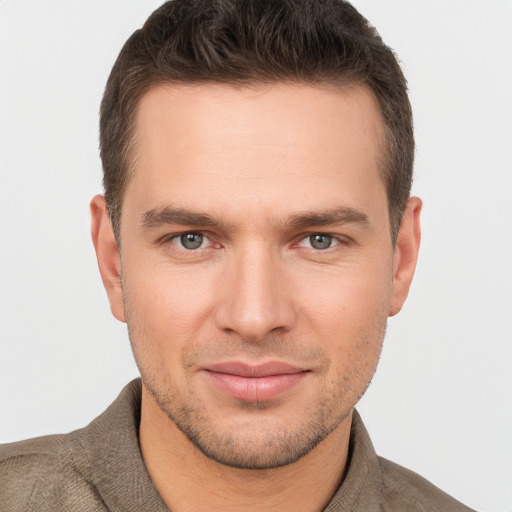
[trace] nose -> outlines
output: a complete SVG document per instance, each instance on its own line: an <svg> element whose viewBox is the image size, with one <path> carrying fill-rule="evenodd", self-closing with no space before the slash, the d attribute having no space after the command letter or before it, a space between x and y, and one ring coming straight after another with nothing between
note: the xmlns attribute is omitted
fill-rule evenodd
<svg viewBox="0 0 512 512"><path fill-rule="evenodd" d="M216 324L218 328L226 332L234 332L247 341L256 341L263 340L267 334L291 330L296 322L296 310L293 304L291 291L280 269L279 257L262 247L253 246L234 256L225 269L224 281L220 292L215 315Z"/></svg>

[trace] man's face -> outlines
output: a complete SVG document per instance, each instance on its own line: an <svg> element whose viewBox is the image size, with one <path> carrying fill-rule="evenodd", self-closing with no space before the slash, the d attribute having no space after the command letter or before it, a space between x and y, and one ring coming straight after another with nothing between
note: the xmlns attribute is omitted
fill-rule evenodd
<svg viewBox="0 0 512 512"><path fill-rule="evenodd" d="M235 467L273 467L293 462L313 448L345 420L371 380L379 358L388 315L398 311L393 299L393 276L396 259L391 242L386 193L379 174L378 163L384 141L384 128L375 100L365 87L354 87L341 92L300 85L284 84L238 88L211 84L198 86L158 86L142 97L137 116L135 170L125 193L121 221L121 275L123 302L111 297L114 314L127 322L134 353L145 386L157 406L210 458Z"/></svg>

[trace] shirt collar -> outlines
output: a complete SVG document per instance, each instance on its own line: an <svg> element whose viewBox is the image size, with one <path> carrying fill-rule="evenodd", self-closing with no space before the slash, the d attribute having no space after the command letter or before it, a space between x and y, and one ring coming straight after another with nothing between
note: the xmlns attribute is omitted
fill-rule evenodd
<svg viewBox="0 0 512 512"><path fill-rule="evenodd" d="M97 489L109 510L127 512L146 510L157 512L168 512L168 509L160 496L149 475L143 460L138 438L140 420L141 380L137 379L127 385L109 408L85 428L75 433L79 436L79 443L89 460L88 469L84 469L85 475ZM368 434L358 413L354 411L353 415L346 472L342 484L323 512L333 512L378 510L382 499L382 475L379 461Z"/></svg>

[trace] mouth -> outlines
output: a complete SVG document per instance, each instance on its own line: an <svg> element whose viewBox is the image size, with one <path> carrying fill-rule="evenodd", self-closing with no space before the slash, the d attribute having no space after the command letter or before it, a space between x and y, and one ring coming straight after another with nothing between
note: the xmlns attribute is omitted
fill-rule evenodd
<svg viewBox="0 0 512 512"><path fill-rule="evenodd" d="M235 399L246 401L264 402L273 400L296 387L311 372L286 363L274 361L256 365L251 365L240 362L226 362L207 366L203 371L212 384L221 392Z"/></svg>

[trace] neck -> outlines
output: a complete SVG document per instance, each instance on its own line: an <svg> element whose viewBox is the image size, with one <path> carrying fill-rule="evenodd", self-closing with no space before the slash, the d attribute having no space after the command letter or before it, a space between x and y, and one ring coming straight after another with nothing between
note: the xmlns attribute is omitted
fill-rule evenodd
<svg viewBox="0 0 512 512"><path fill-rule="evenodd" d="M260 470L251 470L228 467L211 460L198 450L182 432L169 420L143 386L140 433L140 440L143 457L150 476L167 507L174 512L204 511L206 503L210 512L236 510L242 512L255 510L284 512L300 510L305 512L322 511L336 492L343 478L347 459L352 414L346 417L342 422L329 436L306 455L294 463L279 468Z"/></svg>

